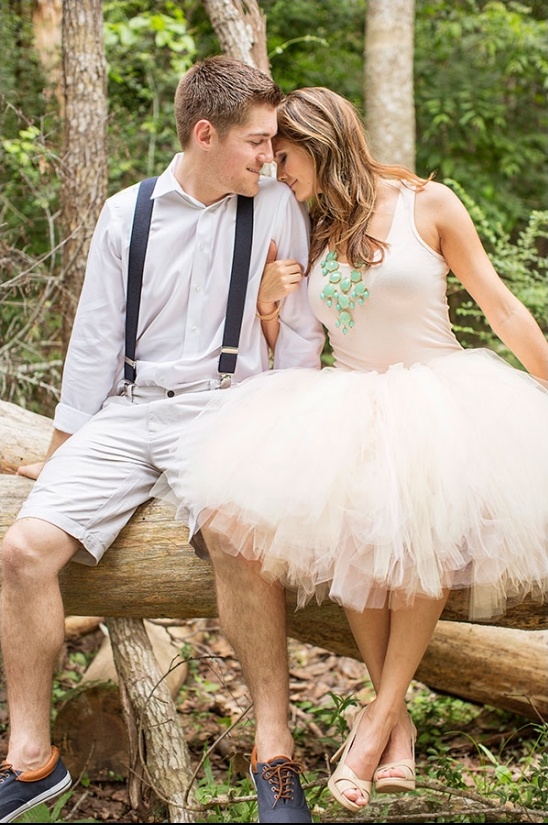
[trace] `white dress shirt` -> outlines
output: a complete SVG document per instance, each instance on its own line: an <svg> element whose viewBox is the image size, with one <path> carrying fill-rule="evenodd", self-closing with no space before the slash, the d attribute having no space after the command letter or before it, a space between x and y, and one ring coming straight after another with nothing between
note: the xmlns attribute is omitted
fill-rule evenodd
<svg viewBox="0 0 548 825"><path fill-rule="evenodd" d="M136 385L176 389L191 382L218 378L218 360L222 341L233 252L237 195L230 195L207 207L184 192L173 174L178 154L157 181L152 195L154 202L144 273L136 347ZM130 236L138 184L111 196L104 205L91 242L85 278L64 367L61 396L54 418L55 428L72 434L100 409L107 398L120 393L123 383L127 268ZM308 216L286 185L266 176L260 179L260 189L254 200L254 230L249 280L235 378L237 382L269 368L268 349L256 313L257 296L270 241L277 243L277 258L295 258L305 266L308 252ZM298 289L284 300L280 315L280 329L273 368L304 367L319 368L325 332L310 310L307 297L307 279L303 279Z"/></svg>

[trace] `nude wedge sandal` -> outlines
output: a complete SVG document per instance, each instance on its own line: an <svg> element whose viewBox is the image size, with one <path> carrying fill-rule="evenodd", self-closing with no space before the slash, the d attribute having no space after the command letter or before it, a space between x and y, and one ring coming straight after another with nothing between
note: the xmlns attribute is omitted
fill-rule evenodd
<svg viewBox="0 0 548 825"><path fill-rule="evenodd" d="M366 805L359 805L346 797L344 791L355 790L367 798L367 805L370 800L372 791L372 781L360 779L345 763L345 759L354 742L358 726L366 708L362 708L355 717L351 731L346 741L331 758L331 762L339 761L339 765L328 780L328 788L334 798L343 806L353 812L360 812Z"/></svg>
<svg viewBox="0 0 548 825"><path fill-rule="evenodd" d="M416 783L415 764L415 743L417 735L415 725L411 723L412 727L411 734L411 744L412 758L379 765L375 771L373 778L374 785L376 793L395 793L415 790ZM398 770L403 773L403 776L389 776L378 778L378 774L384 771L392 769Z"/></svg>

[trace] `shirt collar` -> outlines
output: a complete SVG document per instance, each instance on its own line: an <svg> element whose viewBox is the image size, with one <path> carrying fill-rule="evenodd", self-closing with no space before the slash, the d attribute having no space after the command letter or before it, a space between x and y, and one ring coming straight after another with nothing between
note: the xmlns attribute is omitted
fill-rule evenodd
<svg viewBox="0 0 548 825"><path fill-rule="evenodd" d="M181 197L190 205L196 208L213 210L230 199L235 198L236 194L229 194L209 206L205 205L184 191L175 176L175 168L178 161L183 156L182 152L175 154L175 155L167 168L158 178L151 198L155 199L166 195L172 192L176 193Z"/></svg>

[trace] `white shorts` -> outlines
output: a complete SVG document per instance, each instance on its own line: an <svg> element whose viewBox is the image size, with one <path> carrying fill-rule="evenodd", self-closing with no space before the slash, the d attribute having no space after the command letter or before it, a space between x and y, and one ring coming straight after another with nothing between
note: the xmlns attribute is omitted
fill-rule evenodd
<svg viewBox="0 0 548 825"><path fill-rule="evenodd" d="M227 392L213 389L179 394L168 398L166 391L147 388L132 401L122 395L108 399L103 409L74 434L48 459L28 498L16 518L37 518L53 524L78 540L82 546L72 559L91 566L95 566L140 505L150 499L152 487L163 472L181 474L181 440L185 438L186 425L198 415L214 394ZM178 444L178 458L174 450Z"/></svg>

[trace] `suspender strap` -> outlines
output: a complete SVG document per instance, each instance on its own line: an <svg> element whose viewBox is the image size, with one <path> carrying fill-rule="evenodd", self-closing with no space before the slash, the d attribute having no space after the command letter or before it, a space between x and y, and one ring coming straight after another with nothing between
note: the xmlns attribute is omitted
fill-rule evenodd
<svg viewBox="0 0 548 825"><path fill-rule="evenodd" d="M230 375L235 371L238 352L238 347L247 286L252 244L253 224L253 198L238 196L233 260L223 340L218 366L222 387L230 386ZM129 252L125 342L124 377L127 384L134 384L136 375L136 363L135 358L137 330L145 258L152 212L154 202L151 197L157 177L152 177L140 182L133 221Z"/></svg>
<svg viewBox="0 0 548 825"><path fill-rule="evenodd" d="M218 370L221 375L221 386L230 386L230 374L234 373L237 361L239 340L247 287L252 244L253 226L253 198L238 195L234 250L225 325L222 345L218 365Z"/></svg>
<svg viewBox="0 0 548 825"><path fill-rule="evenodd" d="M153 206L154 202L151 197L157 177L151 177L140 182L133 222L129 251L125 343L124 376L126 382L130 384L134 383L136 375L136 366L135 357L137 330L142 284L143 272Z"/></svg>

